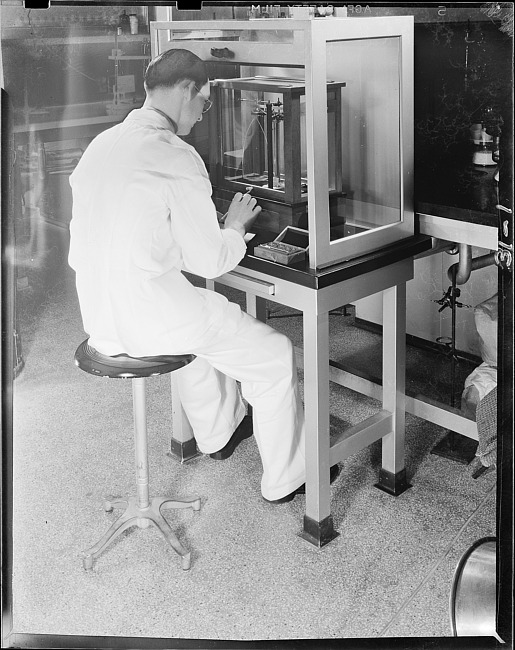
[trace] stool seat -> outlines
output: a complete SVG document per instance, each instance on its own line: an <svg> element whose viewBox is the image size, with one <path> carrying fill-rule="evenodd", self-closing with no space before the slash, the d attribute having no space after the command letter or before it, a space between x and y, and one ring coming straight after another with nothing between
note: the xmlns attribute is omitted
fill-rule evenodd
<svg viewBox="0 0 515 650"><path fill-rule="evenodd" d="M93 375L114 378L126 378L149 377L172 372L188 364L195 359L195 355L191 354L183 355L167 355L140 357L134 357L124 354L109 356L99 352L89 344L87 339L80 344L75 353L75 363L82 370Z"/></svg>
<svg viewBox="0 0 515 650"><path fill-rule="evenodd" d="M198 497L182 500L165 497L149 497L149 474L145 386L147 378L172 372L188 364L196 358L193 354L173 356L167 355L151 357L131 357L125 354L111 356L100 353L90 345L87 339L78 346L75 355L75 364L82 370L92 375L113 378L131 378L133 401L136 485L137 495L125 498L110 498L105 501L104 506L105 512L110 512L115 508L122 508L123 512L96 544L83 552L83 565L86 570L92 569L94 561L114 539L124 531L133 526L145 528L152 524L158 528L172 548L181 556L182 568L187 571L190 567L190 552L183 547L162 514L163 510L190 508L198 512L201 506L201 501Z"/></svg>

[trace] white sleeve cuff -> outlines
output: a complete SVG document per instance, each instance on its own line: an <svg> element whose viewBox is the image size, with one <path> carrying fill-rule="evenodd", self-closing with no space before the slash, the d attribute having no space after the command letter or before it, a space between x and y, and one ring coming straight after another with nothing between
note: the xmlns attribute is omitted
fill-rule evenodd
<svg viewBox="0 0 515 650"><path fill-rule="evenodd" d="M229 247L233 252L235 256L239 256L237 261L240 261L244 256L246 252L246 244L244 238L235 230L231 228L221 230L222 236Z"/></svg>

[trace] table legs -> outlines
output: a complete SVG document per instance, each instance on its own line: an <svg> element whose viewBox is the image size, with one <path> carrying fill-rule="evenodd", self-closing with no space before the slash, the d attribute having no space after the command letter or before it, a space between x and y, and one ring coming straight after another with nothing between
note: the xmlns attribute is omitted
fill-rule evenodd
<svg viewBox="0 0 515 650"><path fill-rule="evenodd" d="M339 534L334 530L330 507L330 452L329 427L330 423L329 408L329 316L327 312L321 313L315 308L303 311L304 361L304 401L306 425L306 509L303 528L300 536L316 546L322 547Z"/></svg>
<svg viewBox="0 0 515 650"><path fill-rule="evenodd" d="M383 409L392 413L392 431L382 438L382 467L376 487L394 496L398 496L412 486L406 480L405 459L405 377L406 355L405 345L406 333L406 287L405 283L383 290Z"/></svg>
<svg viewBox="0 0 515 650"><path fill-rule="evenodd" d="M328 313L317 314L318 310L314 304L313 309L303 311L304 361L304 400L306 419L306 513L304 517L304 526L300 536L316 546L321 547L339 535L334 529L330 509L329 454L330 450L329 435L329 317ZM246 292L246 313L266 322L266 300ZM310 435L310 432L318 432L318 435Z"/></svg>
<svg viewBox="0 0 515 650"><path fill-rule="evenodd" d="M322 547L339 535L334 528L330 507L330 466L331 458L329 396L329 313L319 305L316 298L313 303L303 308L304 403L306 426L306 507L301 537L318 547ZM376 487L394 496L398 496L411 487L406 478L404 447L405 441L405 385L406 289L405 282L383 290L383 366L382 409L392 414L392 430L382 437L382 466ZM266 322L266 299L246 292L246 307L248 314ZM177 430L179 444L186 444L188 439L187 428L178 413L178 425L174 425L174 437ZM214 281L206 283L207 288L214 289ZM173 401L180 406L180 400Z"/></svg>
<svg viewBox="0 0 515 650"><path fill-rule="evenodd" d="M246 294L246 312L250 315L263 322L266 322L267 316L266 299L258 296L253 295L247 292Z"/></svg>
<svg viewBox="0 0 515 650"><path fill-rule="evenodd" d="M172 418L172 436L170 442L170 455L179 459L181 463L191 459L199 455L192 429L187 417L182 407L177 388L177 381L173 373L171 373Z"/></svg>
<svg viewBox="0 0 515 650"><path fill-rule="evenodd" d="M322 547L338 535L334 528L330 510L330 486L329 477L330 455L329 376L329 325L327 312L318 313L318 308L314 307L303 312L304 338L304 399L306 422L306 510L303 530L300 536L316 546ZM392 430L382 438L382 466L376 487L394 496L398 496L410 487L406 477L404 448L405 442L405 382L406 290L405 283L383 290L383 375L382 408L392 414Z"/></svg>

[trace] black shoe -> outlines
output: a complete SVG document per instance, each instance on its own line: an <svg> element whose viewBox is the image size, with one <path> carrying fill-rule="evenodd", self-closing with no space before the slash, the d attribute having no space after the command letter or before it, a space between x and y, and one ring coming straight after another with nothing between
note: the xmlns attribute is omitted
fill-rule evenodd
<svg viewBox="0 0 515 650"><path fill-rule="evenodd" d="M305 494L305 483L298 488L289 494L284 497L275 500L271 500L265 499L264 500L272 504L281 504L291 502L297 495L301 494ZM330 469L330 484L332 484L340 474L340 468L338 464L334 464Z"/></svg>
<svg viewBox="0 0 515 650"><path fill-rule="evenodd" d="M228 442L223 448L216 452L209 454L210 457L216 460L224 460L230 457L241 442L253 435L252 416L246 415L240 424L237 428Z"/></svg>

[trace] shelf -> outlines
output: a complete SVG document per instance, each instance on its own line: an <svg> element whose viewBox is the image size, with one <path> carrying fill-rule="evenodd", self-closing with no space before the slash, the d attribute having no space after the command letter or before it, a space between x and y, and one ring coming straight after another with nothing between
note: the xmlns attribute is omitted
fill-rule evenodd
<svg viewBox="0 0 515 650"><path fill-rule="evenodd" d="M24 145L35 139L45 142L66 139L64 132L68 132L73 139L85 137L91 137L117 123L123 121L125 114L113 115L106 115L106 102L96 102L98 103L73 105L73 110L64 115L60 112L50 109L46 115L40 117L40 121L28 121L22 124L14 125L12 129L17 145ZM136 102L132 108L141 108L141 102Z"/></svg>
<svg viewBox="0 0 515 650"><path fill-rule="evenodd" d="M28 125L20 125L13 127L13 133L17 134L22 133L30 133L56 129L60 129L88 125L102 124L121 121L120 116L110 115L105 115L103 116L78 118L36 123Z"/></svg>
<svg viewBox="0 0 515 650"><path fill-rule="evenodd" d="M118 35L113 32L105 34L86 35L86 34L79 35L51 36L46 36L43 31L43 28L37 29L35 33L28 28L3 28L2 33L2 40L27 40L29 39L44 40L46 45L67 45L78 44L113 43L116 41L118 44L142 41L151 37L148 33Z"/></svg>
<svg viewBox="0 0 515 650"><path fill-rule="evenodd" d="M108 59L113 60L122 60L120 61L127 60L148 60L151 58L150 55L124 55L120 56L108 56Z"/></svg>

